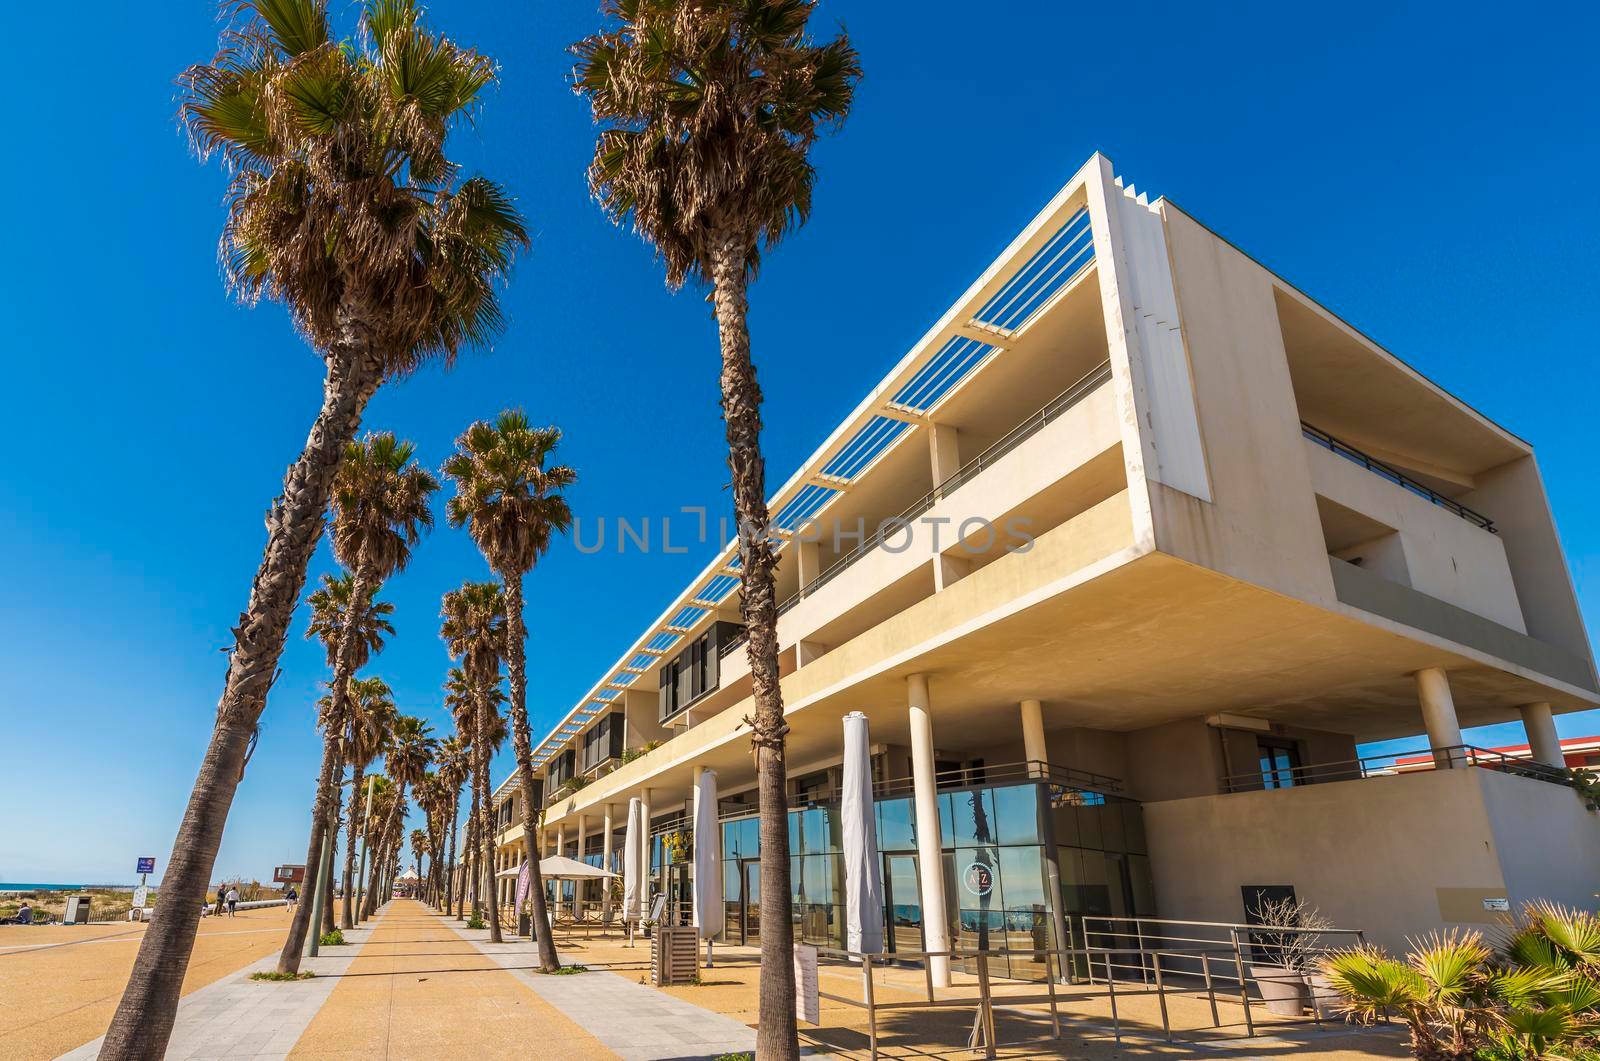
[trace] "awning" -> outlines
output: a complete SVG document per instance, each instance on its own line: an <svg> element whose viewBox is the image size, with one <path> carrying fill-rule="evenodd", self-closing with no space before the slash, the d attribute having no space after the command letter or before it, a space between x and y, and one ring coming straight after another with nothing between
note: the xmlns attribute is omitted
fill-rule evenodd
<svg viewBox="0 0 1600 1061"><path fill-rule="evenodd" d="M565 856L556 855L543 858L540 862L540 872L543 879L596 879L613 877L617 874L587 864ZM513 876L518 871L510 871Z"/></svg>

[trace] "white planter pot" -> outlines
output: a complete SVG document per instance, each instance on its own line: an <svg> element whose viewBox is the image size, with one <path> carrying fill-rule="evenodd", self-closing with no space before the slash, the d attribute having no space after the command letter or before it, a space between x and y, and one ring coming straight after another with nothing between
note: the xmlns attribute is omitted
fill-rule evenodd
<svg viewBox="0 0 1600 1061"><path fill-rule="evenodd" d="M1280 1016L1299 1016L1304 1013L1307 1002L1306 983L1301 973L1288 967L1274 964L1253 964L1249 967L1251 976L1255 981L1269 1013Z"/></svg>

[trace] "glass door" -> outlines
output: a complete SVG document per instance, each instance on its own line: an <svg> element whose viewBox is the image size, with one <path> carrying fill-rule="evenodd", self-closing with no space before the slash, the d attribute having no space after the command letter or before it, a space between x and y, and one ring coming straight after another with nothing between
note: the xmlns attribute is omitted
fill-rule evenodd
<svg viewBox="0 0 1600 1061"><path fill-rule="evenodd" d="M886 945L888 950L916 952L923 950L923 913L917 869L917 857L910 854L886 854L884 875L887 931Z"/></svg>
<svg viewBox="0 0 1600 1061"><path fill-rule="evenodd" d="M741 890L742 915L740 919L742 927L742 942L748 945L759 943L760 934L761 901L760 890L760 866L758 860L745 860L741 863L743 878L743 886Z"/></svg>

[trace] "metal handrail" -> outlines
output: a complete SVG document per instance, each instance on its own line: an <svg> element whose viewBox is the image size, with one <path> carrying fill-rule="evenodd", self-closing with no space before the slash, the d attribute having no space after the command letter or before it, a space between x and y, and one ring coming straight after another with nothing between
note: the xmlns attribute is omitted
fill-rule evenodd
<svg viewBox="0 0 1600 1061"><path fill-rule="evenodd" d="M986 786L1017 781L1038 781L1113 795L1119 794L1123 787L1122 779L1077 768L1054 765L1036 760L1023 761L941 771L934 773L935 788L939 790ZM874 798L889 798L910 793L914 786L913 777L905 776L874 781L873 788Z"/></svg>
<svg viewBox="0 0 1600 1061"><path fill-rule="evenodd" d="M1108 359L1090 371L928 492L897 514L880 522L875 533L838 558L814 578L778 604L777 615L782 615L877 548L889 537L901 531L935 504L974 478L1024 441L1055 420L1112 376ZM724 658L747 642L747 633L740 633L719 647L719 658Z"/></svg>
<svg viewBox="0 0 1600 1061"><path fill-rule="evenodd" d="M803 597L810 595L879 546L888 538L985 470L1024 441L1051 423L1111 377L1110 360L1098 365L995 442L897 515L881 522L876 533L836 560L778 606L780 615Z"/></svg>
<svg viewBox="0 0 1600 1061"><path fill-rule="evenodd" d="M1428 487L1388 464L1377 459L1321 429L1302 421L1302 432L1304 437L1335 454L1363 467L1367 470L1445 509L1491 533L1498 533L1490 518Z"/></svg>
<svg viewBox="0 0 1600 1061"><path fill-rule="evenodd" d="M1383 754L1294 767L1264 774L1260 769L1227 775L1222 778L1223 791L1227 793L1267 790L1432 770L1465 767L1481 768L1561 785L1570 785L1572 781L1568 771L1532 760L1470 745L1457 745ZM1401 764L1398 760L1416 756L1418 762Z"/></svg>

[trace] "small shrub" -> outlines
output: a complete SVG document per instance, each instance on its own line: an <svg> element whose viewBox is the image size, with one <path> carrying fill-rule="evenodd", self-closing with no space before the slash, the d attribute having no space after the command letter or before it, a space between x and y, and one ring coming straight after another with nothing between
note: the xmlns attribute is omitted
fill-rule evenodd
<svg viewBox="0 0 1600 1061"><path fill-rule="evenodd" d="M310 971L302 971L298 973L285 973L274 970L253 973L250 977L251 980L265 982L284 982L299 981L312 978L316 975Z"/></svg>
<svg viewBox="0 0 1600 1061"><path fill-rule="evenodd" d="M477 930L487 929L488 924L479 914L473 913L466 922L466 927L470 929Z"/></svg>
<svg viewBox="0 0 1600 1061"><path fill-rule="evenodd" d="M319 941L319 946L341 946L347 944L341 929L337 928L329 932L322 934Z"/></svg>
<svg viewBox="0 0 1600 1061"><path fill-rule="evenodd" d="M715 1058L715 1061L755 1061L755 1054L752 1052L741 1052L727 1053L719 1055Z"/></svg>
<svg viewBox="0 0 1600 1061"><path fill-rule="evenodd" d="M544 975L562 976L583 974L588 971L586 967L580 964L562 966L553 972Z"/></svg>

